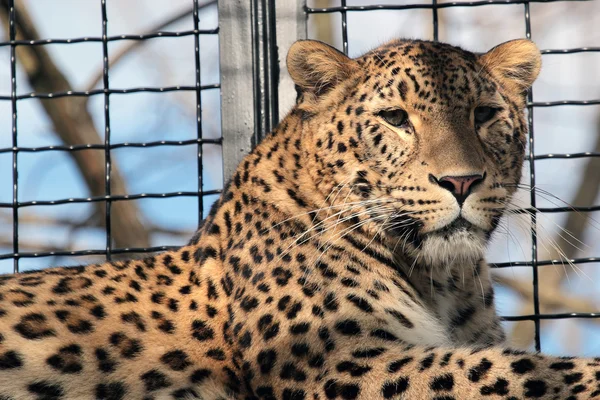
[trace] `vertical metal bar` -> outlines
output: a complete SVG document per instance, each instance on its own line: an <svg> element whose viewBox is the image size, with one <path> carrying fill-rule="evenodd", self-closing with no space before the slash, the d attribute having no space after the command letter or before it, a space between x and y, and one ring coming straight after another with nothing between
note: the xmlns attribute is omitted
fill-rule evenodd
<svg viewBox="0 0 600 400"><path fill-rule="evenodd" d="M294 89L294 84L287 70L286 61L287 51L296 40L306 39L307 35L307 23L308 15L305 11L306 2L302 0L295 0L293 1L279 1L275 2L277 21L276 27L277 47L279 50L279 66L278 70L279 74L278 84L276 88L278 96L279 115L285 115L294 105L296 101L296 92Z"/></svg>
<svg viewBox="0 0 600 400"><path fill-rule="evenodd" d="M263 106L266 102L265 98L266 94L262 87L263 69L263 64L261 58L262 51L260 44L260 27L263 23L260 2L257 0L250 0L251 8L252 43L252 59L253 85L255 106L254 111L254 127L253 146L260 141L261 135L265 128L265 120L266 122L265 110Z"/></svg>
<svg viewBox="0 0 600 400"><path fill-rule="evenodd" d="M342 38L343 50L344 54L348 55L348 42L347 21L347 13L346 9L341 11L342 23ZM342 7L346 7L346 0L341 0L341 5Z"/></svg>
<svg viewBox="0 0 600 400"><path fill-rule="evenodd" d="M278 90L277 90L279 79L278 49L277 42L276 29L277 15L276 11L275 0L267 0L268 5L263 2L265 15L264 34L264 47L266 67L266 71L265 81L267 81L269 97L268 105L270 120L268 125L266 131L270 131L274 129L279 122L279 109Z"/></svg>
<svg viewBox="0 0 600 400"><path fill-rule="evenodd" d="M12 123L12 172L13 194L12 205L13 227L13 273L19 273L19 223L18 184L18 138L17 123L16 64L16 45L11 43L10 48L10 63L11 85L11 101ZM9 34L11 42L16 40L16 32L15 9L14 0L9 0Z"/></svg>
<svg viewBox="0 0 600 400"><path fill-rule="evenodd" d="M252 72L252 33L251 6L247 0L227 0L218 2L219 28L220 67L221 75L221 113L222 117L224 177L231 177L244 156L251 151L255 123L254 105L259 100L254 98L253 83L248 77Z"/></svg>
<svg viewBox="0 0 600 400"><path fill-rule="evenodd" d="M530 182L531 220L532 259L532 273L533 295L535 334L535 348L537 352L541 351L540 328L540 321L539 317L540 313L539 296L538 263L537 244L537 216L535 187L536 183L534 152L535 154L534 143L533 107L529 104L528 108L529 154ZM524 10L526 33L526 37L531 40L531 26L530 5L527 1L524 5ZM530 88L527 97L528 104L533 103L533 92Z"/></svg>
<svg viewBox="0 0 600 400"><path fill-rule="evenodd" d="M438 17L438 15L437 0L432 0L433 28L433 40L437 42L439 39Z"/></svg>
<svg viewBox="0 0 600 400"><path fill-rule="evenodd" d="M106 0L101 0L102 18L102 38L103 60L103 77L104 99L104 111L105 133L104 143L105 149L105 194L106 198L105 211L106 241L106 255L107 261L111 259L112 244L111 235L111 183L110 179L111 171L110 136L109 91L109 78L108 74L109 66L108 51L107 28L107 17Z"/></svg>
<svg viewBox="0 0 600 400"><path fill-rule="evenodd" d="M195 63L196 83L195 81L196 88L195 92L196 96L196 111L197 139L203 139L202 124L202 109L201 86L200 38L199 35L199 13L198 0L194 0L193 7L193 20L195 33L194 37L195 41ZM200 226L204 215L203 198L203 143L200 141L197 146L197 160L198 182L198 226Z"/></svg>
<svg viewBox="0 0 600 400"><path fill-rule="evenodd" d="M254 144L256 144L277 125L279 117L278 90L279 71L276 31L276 8L274 0L251 0L252 38L252 44L253 48L252 57L254 91L255 99L255 127Z"/></svg>

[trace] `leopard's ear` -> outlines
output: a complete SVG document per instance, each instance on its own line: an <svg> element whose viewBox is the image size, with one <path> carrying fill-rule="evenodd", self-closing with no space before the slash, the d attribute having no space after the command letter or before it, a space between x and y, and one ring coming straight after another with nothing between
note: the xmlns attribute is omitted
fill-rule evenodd
<svg viewBox="0 0 600 400"><path fill-rule="evenodd" d="M339 83L348 78L357 67L357 63L336 49L322 42L313 40L302 40L294 43L289 50L287 57L287 67L290 75L298 88L301 92L308 92L318 96L325 94Z"/></svg>
<svg viewBox="0 0 600 400"><path fill-rule="evenodd" d="M541 64L541 54L538 48L532 41L524 39L517 39L500 44L481 56L480 61L484 68L501 82L503 86L517 94L523 94L530 88L540 72Z"/></svg>

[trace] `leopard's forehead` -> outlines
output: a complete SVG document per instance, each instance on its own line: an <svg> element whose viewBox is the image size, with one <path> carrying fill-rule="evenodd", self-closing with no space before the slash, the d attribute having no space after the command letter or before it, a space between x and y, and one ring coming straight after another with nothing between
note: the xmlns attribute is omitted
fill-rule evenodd
<svg viewBox="0 0 600 400"><path fill-rule="evenodd" d="M402 100L414 106L417 111L433 112L437 110L447 112L449 106L453 111L468 110L483 96L493 96L499 86L484 69L476 54L448 44L435 42L415 40L394 40L375 49L356 59L361 68L364 83L368 85L369 91L380 93L376 98L396 100L395 93L400 93ZM393 86L398 90L384 90Z"/></svg>
<svg viewBox="0 0 600 400"><path fill-rule="evenodd" d="M393 40L365 54L356 60L360 63L372 63L376 66L383 68L388 68L391 61L409 61L415 65L424 68L437 69L441 71L451 68L455 68L460 66L474 68L477 61L477 56L473 53L452 45L444 43L419 40Z"/></svg>

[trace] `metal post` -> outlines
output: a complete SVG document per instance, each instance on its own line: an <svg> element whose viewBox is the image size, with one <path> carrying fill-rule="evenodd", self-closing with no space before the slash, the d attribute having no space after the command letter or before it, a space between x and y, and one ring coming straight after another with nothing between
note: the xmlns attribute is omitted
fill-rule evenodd
<svg viewBox="0 0 600 400"><path fill-rule="evenodd" d="M218 1L219 25L219 40L220 54L222 119L224 176L226 180L230 178L245 155L251 151L255 128L254 107L255 102L252 77L252 31L251 8L250 2L243 0Z"/></svg>
<svg viewBox="0 0 600 400"><path fill-rule="evenodd" d="M253 0L247 1L229 0L219 2L220 50L224 178L229 179L245 155L269 132L278 124L280 118L288 112L295 102L296 94L285 65L287 50L297 40L306 38L306 15L304 9L305 2L293 0Z"/></svg>
<svg viewBox="0 0 600 400"><path fill-rule="evenodd" d="M294 84L287 70L286 61L287 51L295 41L307 38L307 15L305 11L306 2L302 0L290 0L280 1L278 0L276 6L277 25L276 28L277 46L279 53L279 82L278 89L279 111L280 118L283 118L294 105L296 100L296 92L294 88Z"/></svg>

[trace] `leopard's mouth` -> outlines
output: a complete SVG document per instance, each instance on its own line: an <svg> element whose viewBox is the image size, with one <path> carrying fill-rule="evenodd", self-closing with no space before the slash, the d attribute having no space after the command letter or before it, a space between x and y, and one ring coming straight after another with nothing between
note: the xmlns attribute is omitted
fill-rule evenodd
<svg viewBox="0 0 600 400"><path fill-rule="evenodd" d="M434 231L427 233L429 234L446 235L450 235L462 231L471 231L476 227L462 216L459 216L453 221L449 224L441 228Z"/></svg>
<svg viewBox="0 0 600 400"><path fill-rule="evenodd" d="M470 237L484 232L482 229L476 226L460 215L450 223L436 230L427 232L421 232L422 224L418 219L408 219L404 216L396 222L392 221L388 226L387 232L393 241L402 240L400 241L412 244L415 248L419 248L424 241L428 239L440 239L447 241L460 236Z"/></svg>
<svg viewBox="0 0 600 400"><path fill-rule="evenodd" d="M421 236L421 245L417 250L426 264L431 265L443 265L456 262L475 262L483 257L487 240L487 235L485 230L470 222L463 217L459 216L449 224L439 229L426 233Z"/></svg>

